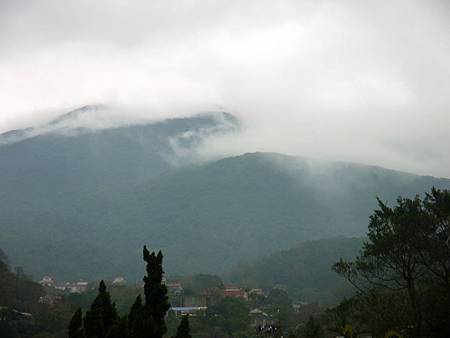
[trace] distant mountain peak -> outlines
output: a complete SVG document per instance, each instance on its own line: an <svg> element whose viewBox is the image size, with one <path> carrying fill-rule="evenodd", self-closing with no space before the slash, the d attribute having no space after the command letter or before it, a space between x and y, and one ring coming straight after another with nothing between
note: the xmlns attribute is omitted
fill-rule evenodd
<svg viewBox="0 0 450 338"><path fill-rule="evenodd" d="M63 114L52 120L47 124L50 125L54 125L71 121L84 117L88 115L99 111L103 111L107 110L107 106L105 105L99 104L96 104L92 105L86 105Z"/></svg>
<svg viewBox="0 0 450 338"><path fill-rule="evenodd" d="M4 133L0 134L0 144L7 144L19 142L28 138L51 132L64 131L82 128L87 128L91 122L96 120L98 117L92 114L107 111L107 106L99 104L94 105L86 105L63 114L43 125L8 131Z"/></svg>
<svg viewBox="0 0 450 338"><path fill-rule="evenodd" d="M119 109L115 109L103 104L89 104L60 115L43 125L21 129L8 131L0 135L0 145L19 142L29 138L45 134L63 134L69 136L89 132L107 129L125 127L136 125L144 125L179 119L207 119L213 122L196 129L190 130L176 136L175 143L180 142L178 145L182 148L187 144L191 145L197 143L199 138L203 138L209 135L238 129L240 124L237 118L231 114L226 112L206 112L191 116L172 118L149 119L143 116L140 118L129 114Z"/></svg>

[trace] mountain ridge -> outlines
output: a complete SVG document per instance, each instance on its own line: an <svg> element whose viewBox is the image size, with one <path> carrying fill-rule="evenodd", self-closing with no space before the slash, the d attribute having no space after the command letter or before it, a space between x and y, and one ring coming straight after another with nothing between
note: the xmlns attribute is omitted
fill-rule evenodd
<svg viewBox="0 0 450 338"><path fill-rule="evenodd" d="M208 161L196 161L196 147L207 145L210 138L239 131L239 120L226 113L211 114L173 119L151 124L127 126L71 135L51 133L0 146L0 246L9 252L15 264L22 265L34 275L52 274L59 278L79 278L90 279L112 277L119 274L134 278L136 271L141 271L138 253L144 243L165 252L168 274L188 274L196 272L223 273L243 259L253 259L276 250L286 249L301 241L342 236L361 236L366 232L369 215L376 206L376 197L392 202L400 195L411 196L429 191L430 187L450 188L450 180L411 174L374 166L341 162L329 162L273 153L252 153Z"/></svg>
<svg viewBox="0 0 450 338"><path fill-rule="evenodd" d="M252 259L278 250L287 249L299 242L341 236L363 236L367 229L368 217L376 206L376 196L393 203L399 195L410 196L428 191L431 187L450 188L450 180L425 177L360 165L328 165L319 172L305 160L278 155L276 160L264 153L253 153L185 167L173 168L143 181L70 196L59 195L53 200L44 199L30 206L0 211L0 215L14 226L1 229L4 235L0 242L0 247L5 247L20 265L32 261L31 272L38 275L50 274L88 279L118 275L133 276L140 263L136 254L145 242L152 248L164 250L168 274L188 274L196 272L223 273L243 259ZM107 257L121 257L110 262ZM289 164L283 167L283 158ZM24 246L29 241L34 244Z"/></svg>
<svg viewBox="0 0 450 338"><path fill-rule="evenodd" d="M10 130L0 133L0 146L18 142L34 137L54 133L64 134L66 136L72 136L80 133L95 132L107 129L114 129L158 124L173 121L187 119L201 119L206 118L215 119L218 125L226 125L230 128L240 129L240 122L233 114L223 111L211 111L203 112L191 115L167 118L148 119L140 118L128 118L124 112L113 114L114 109L104 104L92 104L80 107L61 114L43 124L26 128ZM104 115L99 115L95 116L95 112Z"/></svg>

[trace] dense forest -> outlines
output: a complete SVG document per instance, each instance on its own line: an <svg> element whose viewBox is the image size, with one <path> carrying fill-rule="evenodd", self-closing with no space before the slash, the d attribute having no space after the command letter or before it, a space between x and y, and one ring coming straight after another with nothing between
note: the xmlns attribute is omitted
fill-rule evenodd
<svg viewBox="0 0 450 338"><path fill-rule="evenodd" d="M174 169L137 184L112 184L95 192L59 193L44 189L39 196L31 194L23 182L13 189L0 191L0 199L4 207L0 209L2 235L0 244L17 263L36 276L53 275L59 278L110 279L119 273L131 279L139 272L138 248L145 237L151 247L163 250L166 254L166 271L171 274L185 274L208 273L223 274L244 260L254 259L280 249L288 249L303 241L341 236L363 236L367 228L367 219L376 204L375 195L392 201L400 194L411 197L417 192L429 190L433 185L443 188L450 188L450 180L412 175L376 167L342 163L314 166L304 159L274 154L257 153L244 155L192 166ZM59 186L52 178L61 176L45 174L49 186ZM122 258L111 262L106 259L114 254ZM84 174L79 179L84 181Z"/></svg>
<svg viewBox="0 0 450 338"><path fill-rule="evenodd" d="M0 267L1 337L49 337L91 338L98 337L271 337L326 338L338 335L350 338L368 336L376 337L439 338L450 336L450 239L450 191L433 189L424 197L398 198L396 205L378 200L378 208L370 215L367 237L360 239L340 238L299 244L290 250L278 252L248 265L243 265L225 277L240 285L245 297L229 297L224 294L225 284L218 276L202 275L164 278L162 253L151 252L144 246L143 257L147 268L142 285L116 287L101 281L98 288L81 294L66 294L59 297L57 302L43 302L54 292L34 282L19 268L14 273L9 266L7 257L2 251ZM208 302L202 311L188 317L176 315L171 309L177 302L177 293L170 289L174 280L184 286L186 295L198 297L208 295ZM346 280L353 289L344 299L330 298L328 303L314 303L302 301L300 289L314 287L314 280L316 287L326 290ZM332 268L337 274L332 278L330 260L334 261ZM264 318L264 324L258 324L258 316ZM249 269L245 277L245 266Z"/></svg>
<svg viewBox="0 0 450 338"><path fill-rule="evenodd" d="M246 264L242 263L225 275L227 280L237 284L268 289L275 286L286 290L293 299L301 299L308 302L333 303L352 293L352 289L335 273L331 269L337 258L352 259L356 257L361 249L364 238L351 238L339 237L336 238L302 242L290 249L277 251L269 255Z"/></svg>

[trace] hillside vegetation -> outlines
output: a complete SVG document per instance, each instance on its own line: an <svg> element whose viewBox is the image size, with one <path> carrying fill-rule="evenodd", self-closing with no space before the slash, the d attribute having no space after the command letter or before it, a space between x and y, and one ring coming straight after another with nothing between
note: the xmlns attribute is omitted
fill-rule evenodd
<svg viewBox="0 0 450 338"><path fill-rule="evenodd" d="M344 295L350 294L348 286L331 268L338 258L353 259L358 255L363 242L363 238L349 238L339 237L335 238L302 242L290 249L277 251L271 254L248 263L237 266L227 274L227 279L237 284L258 288L269 289L276 287L287 290L294 300L328 302L338 301Z"/></svg>
<svg viewBox="0 0 450 338"><path fill-rule="evenodd" d="M0 232L0 246L6 249L15 265L21 265L38 278L47 273L61 279L97 279L123 275L132 280L140 279L141 263L136 257L144 241L155 249L161 249L167 254L166 267L168 274L223 273L244 260L265 256L276 250L290 248L302 241L343 236L361 236L366 232L368 216L376 206L376 196L393 202L398 195L411 196L434 187L450 188L450 180L414 175L372 166L349 163L326 163L278 154L254 153L203 163L180 164L176 149L189 149L207 141L209 136L235 130L220 127L224 119L234 120L232 116L225 115L220 119L205 116L171 120L155 124L82 132L69 136L62 134L47 134L0 146Z"/></svg>

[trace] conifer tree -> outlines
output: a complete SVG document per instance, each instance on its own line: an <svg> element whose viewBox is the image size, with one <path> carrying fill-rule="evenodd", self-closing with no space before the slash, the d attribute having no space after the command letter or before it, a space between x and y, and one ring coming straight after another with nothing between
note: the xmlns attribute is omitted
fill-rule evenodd
<svg viewBox="0 0 450 338"><path fill-rule="evenodd" d="M142 338L143 336L143 326L142 328L143 322L143 308L142 299L141 295L138 295L130 310L130 312L128 318L128 326L131 338Z"/></svg>
<svg viewBox="0 0 450 338"><path fill-rule="evenodd" d="M108 332L118 320L118 316L115 304L111 302L111 298L109 292L107 292L105 283L101 280L99 287L99 293L91 305L90 311L87 312L85 318L84 323L86 338L104 338L107 336Z"/></svg>
<svg viewBox="0 0 450 338"><path fill-rule="evenodd" d="M130 336L129 332L128 317L125 315L116 321L116 322L110 329L107 334L107 338L129 338Z"/></svg>
<svg viewBox="0 0 450 338"><path fill-rule="evenodd" d="M84 330L83 325L82 312L81 308L78 308L72 317L68 329L68 337L71 338L85 338Z"/></svg>
<svg viewBox="0 0 450 338"><path fill-rule="evenodd" d="M184 315L177 329L177 332L175 337L173 338L192 338L190 334L190 330L189 321L188 315Z"/></svg>
<svg viewBox="0 0 450 338"><path fill-rule="evenodd" d="M168 310L170 307L167 294L167 287L162 283L163 271L162 264L163 256L160 250L155 256L155 252L150 253L145 245L142 253L144 260L147 264L146 269L147 274L144 278L144 289L145 303L142 310L142 320L143 336L146 338L160 338L168 331L164 319Z"/></svg>

